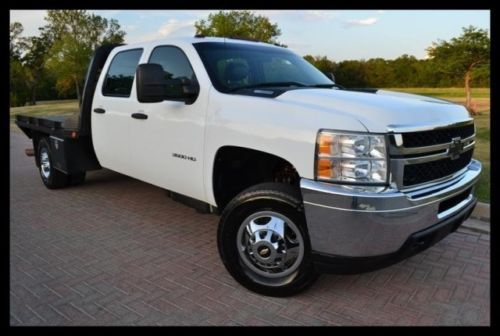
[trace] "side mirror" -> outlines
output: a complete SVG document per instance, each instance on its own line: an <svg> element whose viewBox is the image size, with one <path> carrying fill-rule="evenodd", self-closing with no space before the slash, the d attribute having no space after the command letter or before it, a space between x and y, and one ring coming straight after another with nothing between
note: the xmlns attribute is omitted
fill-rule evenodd
<svg viewBox="0 0 500 336"><path fill-rule="evenodd" d="M331 72L323 72L323 74L327 77L334 83L335 83L335 77L333 73Z"/></svg>
<svg viewBox="0 0 500 336"><path fill-rule="evenodd" d="M181 91L181 95L177 98L180 100L184 101L187 105L194 103L199 93L199 84L195 81L190 80L186 78L183 78L179 79L175 79L171 81L176 83L174 85L180 86ZM174 99L172 100L175 100L175 96Z"/></svg>
<svg viewBox="0 0 500 336"><path fill-rule="evenodd" d="M139 64L136 71L136 75L137 97L139 102L150 103L162 102L166 98L165 95L167 84L162 66L158 64Z"/></svg>
<svg viewBox="0 0 500 336"><path fill-rule="evenodd" d="M137 83L137 95L139 102L152 103L160 102L165 100L182 101L189 105L195 102L199 92L199 86L197 83L185 78L171 79L167 79L169 75L160 64L142 64L138 65L136 73Z"/></svg>

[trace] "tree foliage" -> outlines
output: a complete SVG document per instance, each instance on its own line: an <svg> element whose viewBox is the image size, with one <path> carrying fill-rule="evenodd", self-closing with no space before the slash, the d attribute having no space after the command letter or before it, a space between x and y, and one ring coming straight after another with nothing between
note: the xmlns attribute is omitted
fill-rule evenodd
<svg viewBox="0 0 500 336"><path fill-rule="evenodd" d="M463 85L463 76L460 72L440 71L441 67L434 59L421 60L409 55L404 55L392 60L387 60L379 58L364 60L348 60L337 62L329 59L325 56L317 56L307 55L303 57L320 70L324 72L332 72L335 74L336 82L347 87L458 87ZM480 87L489 87L490 83L490 67L489 62L486 62L472 69L471 78L471 84Z"/></svg>
<svg viewBox="0 0 500 336"><path fill-rule="evenodd" d="M24 105L27 101L35 105L37 98L52 99L62 97L80 97L87 66L94 50L100 45L108 43L122 43L125 35L116 19L110 20L83 10L48 10L46 18L47 25L40 27L38 36L22 37L23 27L18 21L10 24L10 65L11 106Z"/></svg>
<svg viewBox="0 0 500 336"><path fill-rule="evenodd" d="M23 27L21 23L17 22L10 23L9 37L10 45L10 106L17 106L25 103L27 99L27 87L24 82L25 74L25 69L22 64L21 59L24 42L21 38L21 35L23 31Z"/></svg>
<svg viewBox="0 0 500 336"><path fill-rule="evenodd" d="M249 11L244 10L240 11L232 10L234 11L220 11L215 14L209 14L208 18L195 22L196 34L207 36L222 37L235 37L251 39L269 43L274 43L278 44L277 37L282 34L277 24L271 23L267 17L260 15L256 15Z"/></svg>
<svg viewBox="0 0 500 336"><path fill-rule="evenodd" d="M66 93L76 90L77 92L77 96L80 97L81 82L83 81L92 51L89 47L81 43L73 36L69 34L63 34L54 44L51 49L51 54L49 58L48 57L47 68L57 77L56 86L59 92Z"/></svg>
<svg viewBox="0 0 500 336"><path fill-rule="evenodd" d="M471 105L471 101L470 86L474 69L482 65L489 63L490 57L490 39L486 30L477 28L472 26L464 28L461 36L453 38L449 41L441 40L432 44L427 50L430 57L435 62L436 66L440 71L448 73L452 75L461 76L465 82L466 100L466 105L474 112Z"/></svg>
<svg viewBox="0 0 500 336"><path fill-rule="evenodd" d="M29 93L28 88L24 79L26 78L26 68L24 67L19 59L12 59L11 57L10 66L10 106L19 106L23 105L28 101Z"/></svg>
<svg viewBox="0 0 500 336"><path fill-rule="evenodd" d="M449 41L440 40L439 42L435 42L427 50L429 55L441 69L453 74L460 75L481 64L489 63L490 51L490 39L486 30L481 29L470 26L463 29L463 33L460 37L453 38Z"/></svg>
<svg viewBox="0 0 500 336"><path fill-rule="evenodd" d="M21 35L24 29L21 23L17 22L14 22L10 23L9 37L10 45L10 58L19 60L21 57L22 50L23 50L25 46L24 41L21 37Z"/></svg>
<svg viewBox="0 0 500 336"><path fill-rule="evenodd" d="M40 36L33 36L25 39L26 43L26 52L22 60L26 70L26 82L29 88L30 94L30 98L29 100L32 105L36 104L37 96L37 91L40 83L47 75L46 62L49 51L53 42L50 36L45 31L41 30Z"/></svg>
<svg viewBox="0 0 500 336"><path fill-rule="evenodd" d="M23 105L28 102L35 103L37 99L73 98L79 96L88 64L93 51L99 45L105 43L122 43L125 34L116 20L109 20L82 10L49 10L47 16L48 25L41 27L39 36L23 37L23 26L17 22L10 22L10 106ZM347 87L454 87L464 85L486 87L490 86L490 64L489 60L490 40L486 31L472 27L463 28L462 36L447 41L439 41L428 48L430 59L421 60L406 54L392 60L377 58L365 60L349 60L337 62L325 56L315 56L307 55L303 57L322 71L334 73L338 83ZM281 33L276 24L271 24L267 18L255 15L248 11L221 11L210 15L207 20L201 20L195 24L197 33L209 36L228 36L248 38L274 43Z"/></svg>
<svg viewBox="0 0 500 336"><path fill-rule="evenodd" d="M60 92L67 92L75 90L79 99L81 95L81 91L88 63L94 50L100 45L110 43L122 43L125 35L124 31L120 30L120 26L115 19L108 20L97 15L87 13L85 10L49 10L46 18L48 25L43 28L46 33L53 41L50 49L47 54L47 68L56 75L57 81L56 86Z"/></svg>

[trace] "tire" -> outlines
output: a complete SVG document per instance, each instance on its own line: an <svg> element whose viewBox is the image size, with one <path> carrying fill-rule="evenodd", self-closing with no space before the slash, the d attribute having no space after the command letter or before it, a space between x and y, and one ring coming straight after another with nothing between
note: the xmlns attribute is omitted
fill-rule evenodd
<svg viewBox="0 0 500 336"><path fill-rule="evenodd" d="M67 186L69 182L69 176L58 170L54 168L52 157L48 143L46 138L41 138L39 141L37 154L39 159L40 165L39 169L42 180L45 186L50 189L55 189L62 188Z"/></svg>
<svg viewBox="0 0 500 336"><path fill-rule="evenodd" d="M319 277L311 261L311 250L301 198L299 191L289 185L277 183L263 183L244 190L231 201L223 211L218 228L218 247L221 258L226 268L236 281L251 291L270 296L281 297L291 296L302 291L312 284Z"/></svg>

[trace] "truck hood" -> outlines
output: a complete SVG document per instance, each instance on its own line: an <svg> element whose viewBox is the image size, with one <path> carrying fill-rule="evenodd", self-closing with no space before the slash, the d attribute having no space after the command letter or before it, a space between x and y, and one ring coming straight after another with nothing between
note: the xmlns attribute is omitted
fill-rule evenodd
<svg viewBox="0 0 500 336"><path fill-rule="evenodd" d="M396 128L413 128L441 126L470 119L470 115L464 106L444 100L418 95L382 90L374 92L364 92L329 89L299 89L288 91L276 98L277 101L310 109L321 110L333 116L337 114L345 116L350 115L361 123L369 132L384 133ZM335 125L324 125L325 128L335 128ZM333 120L331 118L324 119Z"/></svg>

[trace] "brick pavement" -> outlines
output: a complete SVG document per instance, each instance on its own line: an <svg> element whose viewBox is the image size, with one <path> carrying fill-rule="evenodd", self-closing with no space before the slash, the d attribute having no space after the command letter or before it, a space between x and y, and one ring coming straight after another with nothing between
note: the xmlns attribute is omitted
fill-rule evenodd
<svg viewBox="0 0 500 336"><path fill-rule="evenodd" d="M216 246L217 216L199 214L185 206L168 199L161 189L106 170L89 173L86 183L82 186L54 191L48 190L42 185L32 159L25 156L23 151L31 144L22 133L11 132L10 247L10 321L12 325L490 325L490 243L488 235L460 230L427 251L386 269L359 275L324 275L306 292L291 298L269 298L252 293L237 284L227 273L219 259Z"/></svg>

